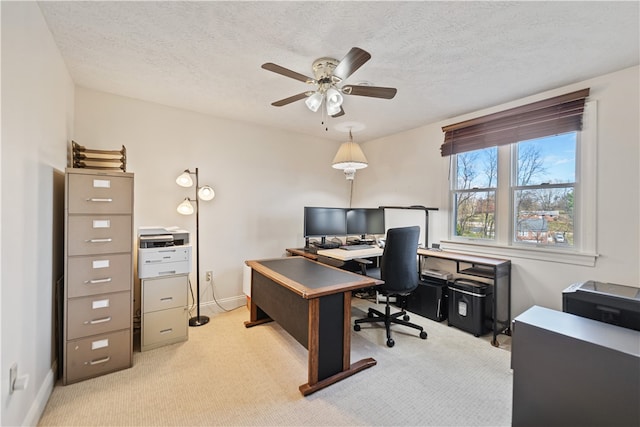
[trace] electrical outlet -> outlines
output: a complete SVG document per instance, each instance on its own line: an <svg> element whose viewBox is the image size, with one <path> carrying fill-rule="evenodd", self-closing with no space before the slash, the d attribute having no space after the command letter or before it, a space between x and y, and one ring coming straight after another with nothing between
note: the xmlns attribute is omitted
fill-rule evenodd
<svg viewBox="0 0 640 427"><path fill-rule="evenodd" d="M213 277L212 271L207 271L206 274L206 281L208 282L212 281L212 275Z"/></svg>

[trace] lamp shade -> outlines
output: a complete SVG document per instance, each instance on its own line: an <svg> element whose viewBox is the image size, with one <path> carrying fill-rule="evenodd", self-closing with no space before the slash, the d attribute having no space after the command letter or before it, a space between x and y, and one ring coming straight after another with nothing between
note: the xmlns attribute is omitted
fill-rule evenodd
<svg viewBox="0 0 640 427"><path fill-rule="evenodd" d="M215 197L215 193L212 187L206 185L199 188L197 193L199 198L205 201L209 201L213 199Z"/></svg>
<svg viewBox="0 0 640 427"><path fill-rule="evenodd" d="M179 186L184 187L189 187L193 186L193 180L192 180L190 172L186 169L181 175L177 177L176 182Z"/></svg>
<svg viewBox="0 0 640 427"><path fill-rule="evenodd" d="M189 199L190 198L186 198L183 202L179 204L177 208L177 212L183 215L190 215L194 213L194 208Z"/></svg>
<svg viewBox="0 0 640 427"><path fill-rule="evenodd" d="M318 110L322 103L323 98L323 94L319 92L315 92L315 93L308 97L305 101L305 103L309 109L313 112L319 111Z"/></svg>
<svg viewBox="0 0 640 427"><path fill-rule="evenodd" d="M332 163L332 168L343 170L352 169L354 170L366 168L368 165L367 159L358 144L351 140L341 144L338 151L335 156Z"/></svg>

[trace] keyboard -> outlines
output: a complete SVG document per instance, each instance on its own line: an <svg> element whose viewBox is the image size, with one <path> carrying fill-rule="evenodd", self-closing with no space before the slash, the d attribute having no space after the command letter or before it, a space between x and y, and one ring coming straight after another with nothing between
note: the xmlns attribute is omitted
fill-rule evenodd
<svg viewBox="0 0 640 427"><path fill-rule="evenodd" d="M340 246L340 249L347 250L355 250L370 249L374 248L374 246L365 244L359 244L355 245L350 245Z"/></svg>

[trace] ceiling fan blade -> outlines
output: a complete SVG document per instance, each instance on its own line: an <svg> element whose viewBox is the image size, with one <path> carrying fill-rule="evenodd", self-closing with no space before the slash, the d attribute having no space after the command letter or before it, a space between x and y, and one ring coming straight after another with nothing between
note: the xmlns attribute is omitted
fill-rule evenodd
<svg viewBox="0 0 640 427"><path fill-rule="evenodd" d="M351 75L371 58L371 55L367 52L357 47L353 47L339 63L334 70L333 75L343 80L347 78Z"/></svg>
<svg viewBox="0 0 640 427"><path fill-rule="evenodd" d="M331 116L331 117L335 118L343 116L345 113L344 109L341 107L340 111L337 113Z"/></svg>
<svg viewBox="0 0 640 427"><path fill-rule="evenodd" d="M311 83L314 82L314 79L301 74L278 65L273 63L265 63L260 67L266 70L274 72L282 75L288 77L307 83Z"/></svg>
<svg viewBox="0 0 640 427"><path fill-rule="evenodd" d="M308 92L303 92L284 99L279 100L272 103L271 105L274 106L278 107L286 105L302 99L307 97L308 96Z"/></svg>
<svg viewBox="0 0 640 427"><path fill-rule="evenodd" d="M392 99L397 93L397 88L381 87L374 86L354 85L344 85L341 90L344 94L351 95L372 97L388 99Z"/></svg>

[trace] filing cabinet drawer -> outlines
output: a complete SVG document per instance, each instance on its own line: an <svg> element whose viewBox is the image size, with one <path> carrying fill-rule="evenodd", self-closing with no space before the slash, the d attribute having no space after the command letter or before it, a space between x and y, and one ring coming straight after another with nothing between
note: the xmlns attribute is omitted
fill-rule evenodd
<svg viewBox="0 0 640 427"><path fill-rule="evenodd" d="M146 313L178 307L184 307L187 305L188 291L188 275L180 275L178 276L170 276L159 278L143 279L142 284L142 297L143 313Z"/></svg>
<svg viewBox="0 0 640 427"><path fill-rule="evenodd" d="M93 216L85 215L68 216L68 228L67 247L69 256L99 254L125 252L132 252L132 219L130 215Z"/></svg>
<svg viewBox="0 0 640 427"><path fill-rule="evenodd" d="M145 314L145 324L142 331L141 342L142 351L168 344L187 340L188 334L188 311L185 306L178 308L154 312Z"/></svg>
<svg viewBox="0 0 640 427"><path fill-rule="evenodd" d="M70 298L122 291L130 291L133 279L132 264L132 258L130 254L118 254L110 255L73 257L68 258L67 296Z"/></svg>
<svg viewBox="0 0 640 427"><path fill-rule="evenodd" d="M104 334L67 342L66 347L66 383L70 383L115 371L131 367L132 342L130 330L124 330L108 334Z"/></svg>
<svg viewBox="0 0 640 427"><path fill-rule="evenodd" d="M68 191L68 210L70 214L81 213L119 213L128 214L133 211L133 178L124 176L107 176L97 175L69 174L68 179L69 190Z"/></svg>
<svg viewBox="0 0 640 427"><path fill-rule="evenodd" d="M130 328L131 320L131 293L129 291L117 293L105 294L90 297L86 297L69 299L67 305L67 339L74 339L121 329Z"/></svg>

